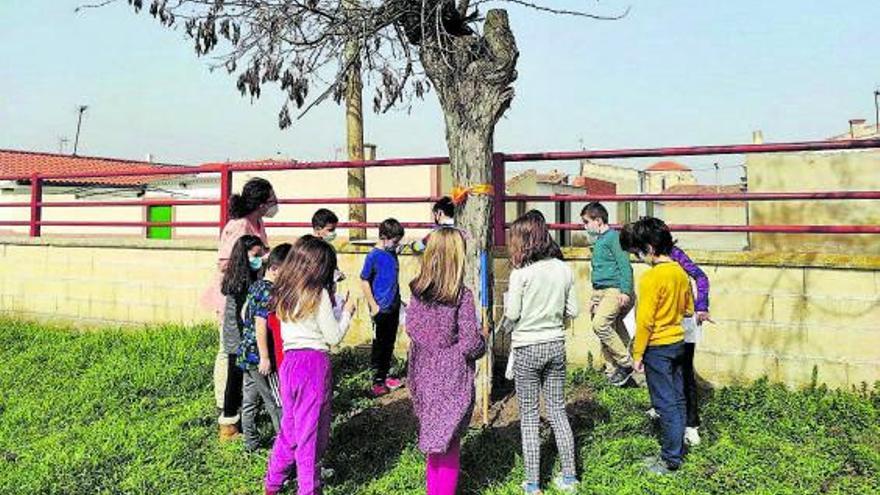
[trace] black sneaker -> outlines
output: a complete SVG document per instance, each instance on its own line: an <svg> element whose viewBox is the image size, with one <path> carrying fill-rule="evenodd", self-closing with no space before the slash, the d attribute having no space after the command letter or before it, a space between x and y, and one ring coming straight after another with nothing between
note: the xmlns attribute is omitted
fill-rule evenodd
<svg viewBox="0 0 880 495"><path fill-rule="evenodd" d="M650 473L661 476L671 475L680 468L680 466L669 464L658 456L652 456L645 459L644 462L645 470Z"/></svg>
<svg viewBox="0 0 880 495"><path fill-rule="evenodd" d="M620 387L624 385L629 381L632 376L634 372L632 367L623 367L619 368L608 378L609 382L615 386Z"/></svg>

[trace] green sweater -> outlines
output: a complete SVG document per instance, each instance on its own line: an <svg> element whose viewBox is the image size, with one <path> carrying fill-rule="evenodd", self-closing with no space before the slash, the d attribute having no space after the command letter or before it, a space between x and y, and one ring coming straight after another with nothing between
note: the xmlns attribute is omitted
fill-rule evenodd
<svg viewBox="0 0 880 495"><path fill-rule="evenodd" d="M610 229L599 235L592 249L591 270L591 280L594 289L617 288L626 294L633 295L633 273L628 254L621 249L619 239L619 232Z"/></svg>

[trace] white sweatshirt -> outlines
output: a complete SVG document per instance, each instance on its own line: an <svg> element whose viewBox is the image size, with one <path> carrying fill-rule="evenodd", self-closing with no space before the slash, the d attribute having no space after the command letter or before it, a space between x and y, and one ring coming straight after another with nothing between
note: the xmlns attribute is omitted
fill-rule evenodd
<svg viewBox="0 0 880 495"><path fill-rule="evenodd" d="M338 344L345 337L351 322L351 313L343 311L339 320L336 319L328 291L322 290L318 307L315 313L305 318L293 322L287 321L281 321L281 333L284 350L297 349L311 349L328 351L330 347Z"/></svg>
<svg viewBox="0 0 880 495"><path fill-rule="evenodd" d="M536 262L511 272L504 316L513 325L512 346L518 347L560 340L564 340L564 318L575 318L578 313L577 297L574 286L574 277L571 269L561 260L551 258Z"/></svg>

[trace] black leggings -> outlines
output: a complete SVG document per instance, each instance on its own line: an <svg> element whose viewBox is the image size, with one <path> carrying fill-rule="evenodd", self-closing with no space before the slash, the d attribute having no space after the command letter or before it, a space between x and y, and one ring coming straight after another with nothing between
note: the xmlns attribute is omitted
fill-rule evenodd
<svg viewBox="0 0 880 495"><path fill-rule="evenodd" d="M228 354L227 371L227 378L225 386L224 397L223 416L227 418L235 417L238 414L243 402L243 370L236 364L237 358L237 354Z"/></svg>
<svg viewBox="0 0 880 495"><path fill-rule="evenodd" d="M685 353L682 371L683 375L683 385L686 404L686 427L700 427L698 396L698 389L694 367L695 343L685 343Z"/></svg>

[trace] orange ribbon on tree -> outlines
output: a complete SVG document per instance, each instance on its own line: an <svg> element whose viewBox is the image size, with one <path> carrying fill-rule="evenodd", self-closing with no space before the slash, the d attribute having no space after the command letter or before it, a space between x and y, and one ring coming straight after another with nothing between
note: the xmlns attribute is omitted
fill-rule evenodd
<svg viewBox="0 0 880 495"><path fill-rule="evenodd" d="M452 188L451 195L451 199L456 206L459 206L467 201L468 196L473 195L486 195L490 196L494 195L494 187L490 184L477 184L469 187L456 186Z"/></svg>

